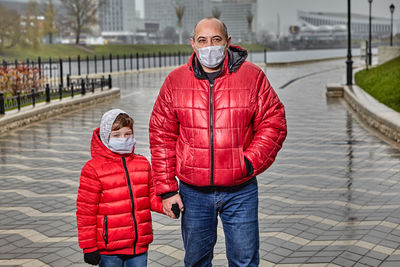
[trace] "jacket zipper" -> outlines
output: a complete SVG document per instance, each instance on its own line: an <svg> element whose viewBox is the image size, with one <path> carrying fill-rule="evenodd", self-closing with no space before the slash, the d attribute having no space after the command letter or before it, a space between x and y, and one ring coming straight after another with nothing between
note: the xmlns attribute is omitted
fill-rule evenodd
<svg viewBox="0 0 400 267"><path fill-rule="evenodd" d="M211 167L210 184L211 186L214 185L214 143L213 124L213 89L214 83L210 83L210 116L210 140L211 158Z"/></svg>
<svg viewBox="0 0 400 267"><path fill-rule="evenodd" d="M134 223L135 231L134 250L134 254L132 255L136 255L136 245L138 238L137 219L136 221L134 206L134 200L133 193L130 181L130 178L128 170L126 163L125 157L122 157L123 165L125 170L127 181L128 186L131 200L132 206L132 215Z"/></svg>
<svg viewBox="0 0 400 267"><path fill-rule="evenodd" d="M105 247L107 247L108 241L108 226L107 215L104 216L103 229L103 239L105 242Z"/></svg>

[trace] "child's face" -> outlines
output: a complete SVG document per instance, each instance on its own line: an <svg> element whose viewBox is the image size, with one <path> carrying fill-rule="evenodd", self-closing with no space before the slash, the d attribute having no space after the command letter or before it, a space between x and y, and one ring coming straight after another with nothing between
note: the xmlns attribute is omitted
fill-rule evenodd
<svg viewBox="0 0 400 267"><path fill-rule="evenodd" d="M120 129L115 131L111 131L110 135L110 139L113 138L128 138L132 136L133 134L133 130L131 128L127 127L124 127Z"/></svg>

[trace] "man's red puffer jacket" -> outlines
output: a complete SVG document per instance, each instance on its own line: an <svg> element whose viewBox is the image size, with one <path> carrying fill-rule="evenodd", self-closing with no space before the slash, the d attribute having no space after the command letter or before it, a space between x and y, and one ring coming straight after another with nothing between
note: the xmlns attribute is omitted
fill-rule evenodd
<svg viewBox="0 0 400 267"><path fill-rule="evenodd" d="M150 145L152 156L152 167L156 194L159 195L178 190L177 183L175 176L185 183L197 186L233 186L243 183L267 169L273 162L286 136L286 123L284 107L261 69L255 65L246 61L247 51L237 46L230 46L224 61L221 74L216 78L212 86L208 80L206 74L200 66L194 52L187 63L170 73L163 84L158 97L154 105L150 121ZM252 174L248 175L245 162L245 156L251 164L254 170Z"/></svg>
<svg viewBox="0 0 400 267"><path fill-rule="evenodd" d="M155 195L152 184L150 164L145 157L133 153L124 155L114 153L104 146L99 137L99 128L93 132L91 147L92 159L86 163L82 170L77 200L77 220L79 244L85 254L98 250L102 254L117 254L134 255L146 252L153 239L150 209L162 213L162 205L161 198Z"/></svg>

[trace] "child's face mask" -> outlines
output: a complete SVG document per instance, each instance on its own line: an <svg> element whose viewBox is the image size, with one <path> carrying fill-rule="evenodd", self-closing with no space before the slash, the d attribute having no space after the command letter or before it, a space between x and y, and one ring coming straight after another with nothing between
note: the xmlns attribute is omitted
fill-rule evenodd
<svg viewBox="0 0 400 267"><path fill-rule="evenodd" d="M135 139L132 134L130 137L115 138L111 138L109 139L109 143L108 145L110 150L116 153L123 154L131 153L136 143L136 139Z"/></svg>
<svg viewBox="0 0 400 267"><path fill-rule="evenodd" d="M110 135L110 140L109 138L108 146L110 150L116 153L123 154L131 153L136 143L136 139L133 136L133 130L128 127L124 127L116 131L112 131Z"/></svg>

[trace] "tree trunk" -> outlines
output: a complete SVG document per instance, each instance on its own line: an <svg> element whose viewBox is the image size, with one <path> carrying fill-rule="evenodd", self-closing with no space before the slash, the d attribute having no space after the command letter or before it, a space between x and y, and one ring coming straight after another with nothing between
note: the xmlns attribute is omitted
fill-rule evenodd
<svg viewBox="0 0 400 267"><path fill-rule="evenodd" d="M53 44L53 35L51 32L49 35L49 44Z"/></svg>
<svg viewBox="0 0 400 267"><path fill-rule="evenodd" d="M76 36L76 40L75 44L78 45L80 41L80 33L81 32L77 31Z"/></svg>
<svg viewBox="0 0 400 267"><path fill-rule="evenodd" d="M183 44L182 34L183 32L182 27L179 27L179 44Z"/></svg>

